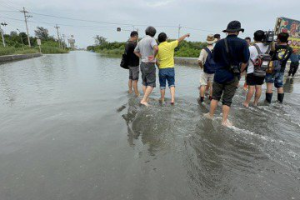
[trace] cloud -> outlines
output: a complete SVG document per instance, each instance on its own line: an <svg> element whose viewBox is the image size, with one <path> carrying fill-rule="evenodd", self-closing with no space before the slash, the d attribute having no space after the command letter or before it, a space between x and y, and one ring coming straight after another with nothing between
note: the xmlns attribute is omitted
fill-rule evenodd
<svg viewBox="0 0 300 200"><path fill-rule="evenodd" d="M165 6L174 2L174 0L164 0L166 1L161 1L155 2L147 3L147 6L154 7L158 7Z"/></svg>
<svg viewBox="0 0 300 200"><path fill-rule="evenodd" d="M37 25L49 29L50 34L55 35L54 24L59 23L61 27L60 32L69 35L75 35L78 46L86 46L94 43L94 35L101 35L105 37L110 41L124 41L128 39L129 32L117 32L115 28L120 27L127 30L132 30L132 26L126 26L121 24L134 24L140 31L142 36L147 25L157 26L157 32L164 31L172 38L176 38L179 24L185 28L181 28L181 33L190 32L191 34L190 40L205 40L207 34L212 33L221 32L231 20L239 20L246 31L240 37L252 36L253 32L259 29L266 30L273 29L275 25L276 17L283 16L296 19L300 18L298 9L300 5L300 0L291 0L279 1L265 0L263 4L258 0L185 0L89 0L14 0L6 1L0 0L1 10L9 10L13 9L20 10L24 5L28 11L58 16L63 16L71 18L99 21L98 23L86 22L41 16L32 14L29 25L32 36ZM18 28L25 31L25 25L23 21L16 21L8 19L8 17L23 20L22 14L18 12L14 13L4 13L0 12L0 17L9 24L6 28L6 32L14 30ZM109 24L99 22L110 22L120 24ZM189 29L184 27L190 27L198 30Z"/></svg>

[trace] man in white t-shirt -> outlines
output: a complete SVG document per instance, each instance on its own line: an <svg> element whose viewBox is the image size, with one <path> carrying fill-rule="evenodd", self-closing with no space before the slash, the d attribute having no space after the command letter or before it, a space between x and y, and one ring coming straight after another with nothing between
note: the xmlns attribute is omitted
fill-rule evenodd
<svg viewBox="0 0 300 200"><path fill-rule="evenodd" d="M265 32L261 30L259 30L254 33L254 37L255 43L254 45L249 47L250 54L250 58L249 63L247 70L247 76L246 80L248 87L248 91L245 102L242 104L246 107L249 107L249 104L253 96L253 95L255 91L254 106L257 106L260 97L262 92L262 86L264 82L265 77L259 77L254 75L254 66L253 62L258 58L259 53L256 47L258 47L262 53L267 54L269 54L270 49L269 45L265 45L263 42L266 36L265 37Z"/></svg>

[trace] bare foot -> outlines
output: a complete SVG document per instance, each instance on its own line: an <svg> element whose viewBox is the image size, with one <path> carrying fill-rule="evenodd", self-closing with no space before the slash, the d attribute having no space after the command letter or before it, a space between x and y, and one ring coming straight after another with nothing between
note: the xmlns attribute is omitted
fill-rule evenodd
<svg viewBox="0 0 300 200"><path fill-rule="evenodd" d="M213 118L214 117L209 114L211 113L208 113L204 114L204 117L208 119L211 119L212 121Z"/></svg>
<svg viewBox="0 0 300 200"><path fill-rule="evenodd" d="M147 107L151 106L146 102L141 101L140 104L145 106Z"/></svg>
<svg viewBox="0 0 300 200"><path fill-rule="evenodd" d="M138 97L140 96L140 93L135 93L135 96Z"/></svg>
<svg viewBox="0 0 300 200"><path fill-rule="evenodd" d="M249 104L245 102L244 101L243 106L245 106L247 109L249 106Z"/></svg>
<svg viewBox="0 0 300 200"><path fill-rule="evenodd" d="M231 122L228 120L225 121L224 122L223 120L222 125L228 127L232 127L233 126Z"/></svg>
<svg viewBox="0 0 300 200"><path fill-rule="evenodd" d="M171 106L172 104L174 107L175 103L176 102L171 102Z"/></svg>
<svg viewBox="0 0 300 200"><path fill-rule="evenodd" d="M130 90L128 92L129 94L133 94L131 93L134 91Z"/></svg>
<svg viewBox="0 0 300 200"><path fill-rule="evenodd" d="M259 105L257 104L259 103L255 102L252 104L256 107Z"/></svg>

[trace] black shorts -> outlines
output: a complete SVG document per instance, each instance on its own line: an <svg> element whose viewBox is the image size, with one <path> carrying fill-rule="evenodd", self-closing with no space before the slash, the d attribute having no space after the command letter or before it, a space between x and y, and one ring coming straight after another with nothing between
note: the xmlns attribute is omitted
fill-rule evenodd
<svg viewBox="0 0 300 200"><path fill-rule="evenodd" d="M256 76L252 73L249 74L248 73L246 79L247 85L252 86L259 85L263 85L265 77L260 77Z"/></svg>
<svg viewBox="0 0 300 200"><path fill-rule="evenodd" d="M235 76L234 80L224 83L221 84L214 81L213 86L213 93L212 98L215 100L220 101L220 100L222 96L222 104L230 107L232 103L232 100L235 94L239 81L239 77L237 76Z"/></svg>

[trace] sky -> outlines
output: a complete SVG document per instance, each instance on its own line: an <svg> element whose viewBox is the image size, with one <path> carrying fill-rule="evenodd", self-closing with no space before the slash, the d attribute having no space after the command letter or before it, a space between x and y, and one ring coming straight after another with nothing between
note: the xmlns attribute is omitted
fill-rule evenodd
<svg viewBox="0 0 300 200"><path fill-rule="evenodd" d="M60 34L65 34L67 38L74 35L78 47L84 47L95 44L94 37L97 35L105 37L109 41L125 41L129 38L130 31L138 29L141 38L144 36L144 31L149 24L157 28L157 32L166 32L169 38L178 38L178 27L181 25L180 34L190 33L191 37L187 40L194 41L205 41L207 35L210 34L220 33L222 37L226 36L221 32L226 28L228 23L233 20L239 20L246 31L239 36L243 38L249 36L252 38L255 30L273 30L275 26L276 18L284 16L285 17L300 20L300 14L299 10L300 0L286 0L282 1L278 0L0 0L0 23L5 22L8 24L4 29L5 33L9 33L18 29L25 32L26 29L23 15L20 11L24 6L32 17L28 19L29 31L31 36L34 36L34 31L38 25L48 29L50 34L57 37L54 26L58 23ZM121 32L117 32L117 27L121 27Z"/></svg>

